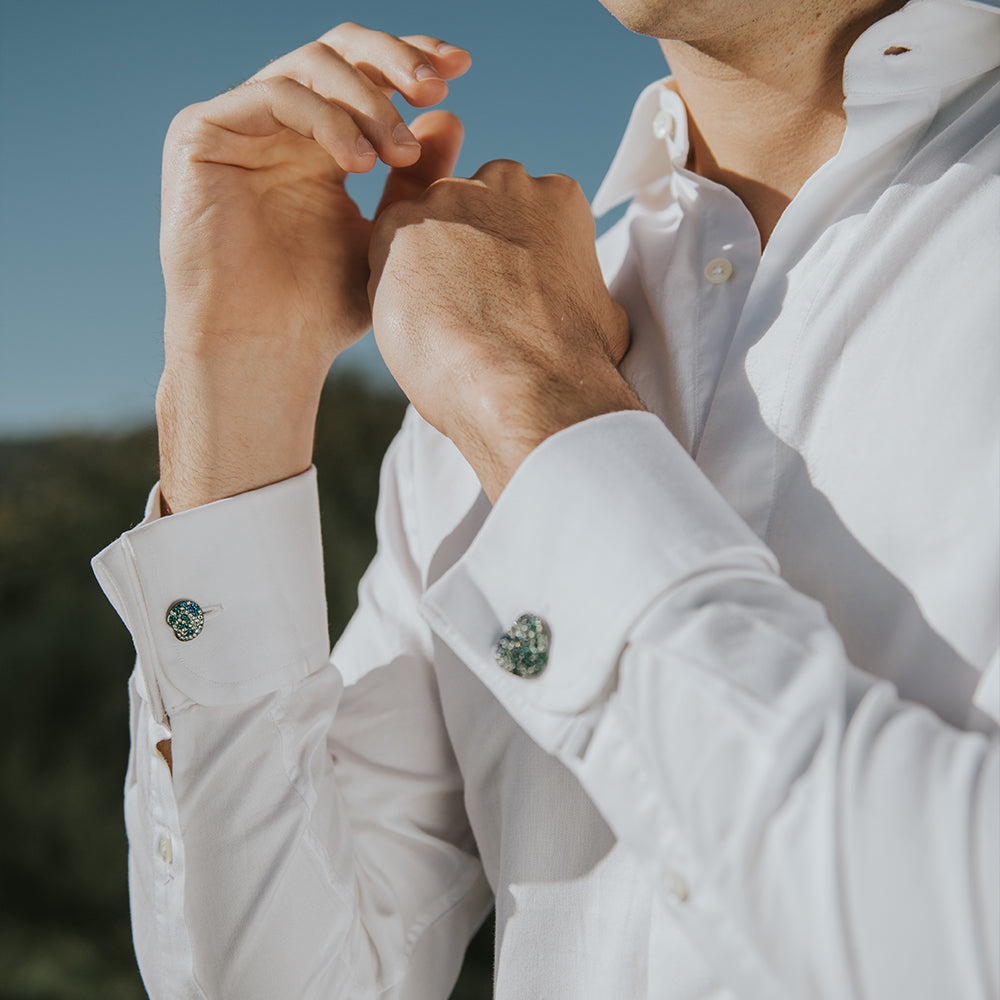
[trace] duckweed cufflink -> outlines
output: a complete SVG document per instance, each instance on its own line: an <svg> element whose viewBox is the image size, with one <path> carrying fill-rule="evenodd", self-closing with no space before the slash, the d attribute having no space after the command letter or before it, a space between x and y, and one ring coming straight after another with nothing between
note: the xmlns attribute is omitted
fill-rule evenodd
<svg viewBox="0 0 1000 1000"><path fill-rule="evenodd" d="M176 638L181 641L188 641L197 637L204 628L204 612L196 602L188 599L183 599L175 602L171 605L166 614L166 623L172 630Z"/></svg>
<svg viewBox="0 0 1000 1000"><path fill-rule="evenodd" d="M550 642L550 634L547 626L539 616L530 613L521 615L496 644L494 657L498 665L504 670L517 676L527 678L534 677L542 673L547 665Z"/></svg>

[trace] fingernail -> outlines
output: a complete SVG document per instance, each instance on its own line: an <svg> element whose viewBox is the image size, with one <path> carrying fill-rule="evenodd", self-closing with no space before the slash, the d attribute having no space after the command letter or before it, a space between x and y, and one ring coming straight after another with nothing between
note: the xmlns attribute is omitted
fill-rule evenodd
<svg viewBox="0 0 1000 1000"><path fill-rule="evenodd" d="M442 41L437 47L437 51L442 54L448 54L457 51L465 51L459 47L453 45Z"/></svg>
<svg viewBox="0 0 1000 1000"><path fill-rule="evenodd" d="M392 136L395 143L401 145L420 145L418 141L409 129L403 123L399 123L393 130Z"/></svg>
<svg viewBox="0 0 1000 1000"><path fill-rule="evenodd" d="M430 80L438 80L442 79L435 69L428 64L423 64L416 69L414 73L415 78L419 81Z"/></svg>
<svg viewBox="0 0 1000 1000"><path fill-rule="evenodd" d="M359 136L356 143L356 147L359 154L363 156L376 155L376 151L370 141L365 136Z"/></svg>

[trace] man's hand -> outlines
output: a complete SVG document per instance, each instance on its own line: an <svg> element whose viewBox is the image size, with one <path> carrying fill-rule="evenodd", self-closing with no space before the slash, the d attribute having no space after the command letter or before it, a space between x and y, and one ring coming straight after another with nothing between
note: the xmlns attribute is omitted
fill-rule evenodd
<svg viewBox="0 0 1000 1000"><path fill-rule="evenodd" d="M156 400L161 444L161 493L170 509L179 510L273 482L304 470L310 464L316 408L324 378L335 357L369 328L368 247L372 227L346 193L347 173L369 171L379 157L392 168L382 203L418 195L428 183L451 173L463 135L459 120L440 111L421 116L410 133L389 98L397 91L414 107L437 104L448 92L447 80L462 74L471 63L467 52L422 35L401 39L348 23L276 61L233 91L181 111L169 129L164 156L161 251L166 287L166 365Z"/></svg>
<svg viewBox="0 0 1000 1000"><path fill-rule="evenodd" d="M588 204L576 181L558 174L534 179L518 163L497 160L482 167L472 179L440 179L415 200L397 202L378 217L371 244L371 293L375 336L386 363L416 408L430 423L453 440L476 471L490 499L494 502L521 461L546 437L589 416L641 406L616 369L630 342L626 312L610 297L599 268L594 245L594 224Z"/></svg>

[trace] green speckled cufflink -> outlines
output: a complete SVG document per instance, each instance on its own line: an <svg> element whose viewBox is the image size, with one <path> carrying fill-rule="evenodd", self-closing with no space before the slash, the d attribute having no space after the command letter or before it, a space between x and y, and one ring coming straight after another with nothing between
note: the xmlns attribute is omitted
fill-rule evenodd
<svg viewBox="0 0 1000 1000"><path fill-rule="evenodd" d="M497 663L502 669L517 676L527 678L534 677L542 673L547 666L550 643L550 633L545 623L539 616L528 613L520 616L516 621L500 639L495 647L494 656Z"/></svg>
<svg viewBox="0 0 1000 1000"><path fill-rule="evenodd" d="M176 638L181 641L190 641L200 634L204 626L204 614L200 606L194 601L187 599L183 599L175 602L171 605L166 614L166 623L173 631Z"/></svg>

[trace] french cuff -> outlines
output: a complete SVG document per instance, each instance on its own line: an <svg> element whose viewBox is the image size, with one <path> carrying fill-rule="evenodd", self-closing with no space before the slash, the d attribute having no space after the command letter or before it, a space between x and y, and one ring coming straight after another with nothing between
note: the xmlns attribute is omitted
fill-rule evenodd
<svg viewBox="0 0 1000 1000"><path fill-rule="evenodd" d="M727 504L656 415L631 411L599 416L558 432L533 451L515 473L468 550L426 593L421 610L433 629L474 671L521 725L550 752L574 737L572 721L599 703L613 687L617 662L632 629L655 600L686 577L726 562L777 569L773 556ZM531 676L501 668L513 624L527 614L542 622L549 643L543 667ZM549 717L538 732L533 722L540 710Z"/></svg>
<svg viewBox="0 0 1000 1000"><path fill-rule="evenodd" d="M153 718L164 725L172 712L190 702L211 707L246 702L303 679L328 660L329 646L315 468L300 475L263 488L163 518L158 517L158 488L152 492L144 521L98 554L91 562L99 583L132 635Z"/></svg>

